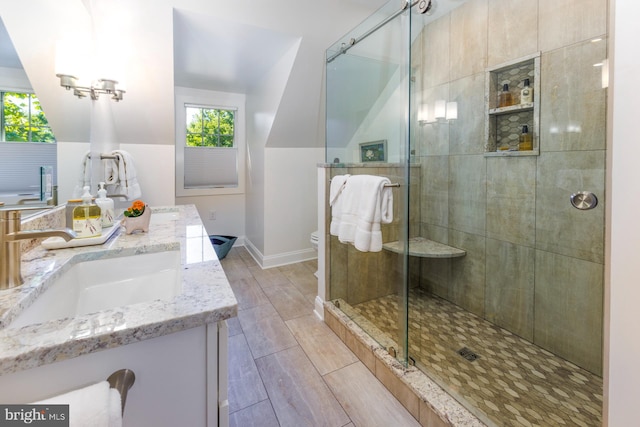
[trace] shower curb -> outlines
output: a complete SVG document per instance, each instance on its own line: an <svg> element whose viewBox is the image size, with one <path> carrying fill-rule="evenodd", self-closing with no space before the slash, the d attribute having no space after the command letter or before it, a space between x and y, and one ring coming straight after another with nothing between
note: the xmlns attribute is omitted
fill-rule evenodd
<svg viewBox="0 0 640 427"><path fill-rule="evenodd" d="M406 367L395 358L355 322L334 305L333 301L324 301L324 321L355 354L360 360L376 377L400 402L422 426L437 427L483 427L487 426L420 370L413 366Z"/></svg>

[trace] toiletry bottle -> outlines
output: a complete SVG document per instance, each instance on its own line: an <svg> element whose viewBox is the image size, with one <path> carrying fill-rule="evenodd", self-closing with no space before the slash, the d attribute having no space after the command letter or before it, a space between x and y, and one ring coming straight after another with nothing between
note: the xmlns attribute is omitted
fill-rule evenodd
<svg viewBox="0 0 640 427"><path fill-rule="evenodd" d="M521 91L520 103L522 104L526 104L534 102L533 101L533 90L530 86L530 80L525 78L524 82L524 86L522 90Z"/></svg>
<svg viewBox="0 0 640 427"><path fill-rule="evenodd" d="M100 181L99 185L98 196L95 202L101 210L101 223L103 228L113 226L114 220L114 201L111 199L106 197L107 192L105 188L105 183Z"/></svg>
<svg viewBox="0 0 640 427"><path fill-rule="evenodd" d="M513 105L513 99L512 95L509 91L509 85L504 83L503 87L498 96L498 108L505 107Z"/></svg>
<svg viewBox="0 0 640 427"><path fill-rule="evenodd" d="M101 212L99 207L92 203L92 197L89 191L89 186L83 187L82 204L74 208L73 215L73 231L77 234L77 238L86 238L100 236L102 232L101 217Z"/></svg>
<svg viewBox="0 0 640 427"><path fill-rule="evenodd" d="M528 126L523 124L522 128L522 132L519 138L519 144L518 146L520 151L529 151L533 150L533 144L532 137L528 130Z"/></svg>

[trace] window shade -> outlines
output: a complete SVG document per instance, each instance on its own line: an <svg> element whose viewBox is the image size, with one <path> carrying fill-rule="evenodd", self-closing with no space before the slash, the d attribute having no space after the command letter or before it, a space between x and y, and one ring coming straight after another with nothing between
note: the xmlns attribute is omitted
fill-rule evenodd
<svg viewBox="0 0 640 427"><path fill-rule="evenodd" d="M224 187L238 187L238 152L237 148L190 147L185 147L184 172L184 188L193 188Z"/></svg>
<svg viewBox="0 0 640 427"><path fill-rule="evenodd" d="M56 144L50 143L33 143L21 142L19 143L0 143L0 192L4 193L27 192L39 193L40 189L40 166L53 166L54 170L54 183L57 183L56 171L57 167L56 152L57 148Z"/></svg>

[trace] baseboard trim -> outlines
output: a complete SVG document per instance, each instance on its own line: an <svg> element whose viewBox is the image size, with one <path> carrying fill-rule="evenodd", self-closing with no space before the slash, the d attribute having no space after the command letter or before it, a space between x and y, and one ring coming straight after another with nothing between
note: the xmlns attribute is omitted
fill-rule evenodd
<svg viewBox="0 0 640 427"><path fill-rule="evenodd" d="M244 245L256 262L262 269L266 269L310 260L317 259L317 253L313 248L297 251L287 252L279 254L266 256L261 253L258 249L246 236L244 239Z"/></svg>
<svg viewBox="0 0 640 427"><path fill-rule="evenodd" d="M314 304L315 308L314 309L314 313L320 320L324 320L324 301L318 294L315 298Z"/></svg>

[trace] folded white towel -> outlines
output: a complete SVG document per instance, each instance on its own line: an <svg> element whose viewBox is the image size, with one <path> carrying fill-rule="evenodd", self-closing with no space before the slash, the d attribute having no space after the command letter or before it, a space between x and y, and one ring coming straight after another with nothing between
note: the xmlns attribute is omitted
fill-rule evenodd
<svg viewBox="0 0 640 427"><path fill-rule="evenodd" d="M120 394L116 389L112 389L107 381L103 381L96 384L79 389L44 400L33 403L38 404L69 404L69 427L122 427L122 412Z"/></svg>
<svg viewBox="0 0 640 427"><path fill-rule="evenodd" d="M384 186L390 184L390 180L385 177L366 175L355 175L349 177L346 184L339 197L342 202L340 219L337 234L340 241L344 243L353 243L356 249L365 252L377 252L382 250L382 237L380 223L391 223L393 219L393 200L392 189Z"/></svg>
<svg viewBox="0 0 640 427"><path fill-rule="evenodd" d="M340 224L340 220L342 213L342 198L339 197L343 190L350 175L346 174L347 175L338 175L332 178L330 186L329 200L329 204L332 208L332 220L330 224L330 233L337 236Z"/></svg>
<svg viewBox="0 0 640 427"><path fill-rule="evenodd" d="M137 173L134 165L133 158L129 153L123 150L116 150L111 153L116 157L115 162L117 163L118 175L117 182L110 184L107 188L109 194L124 194L127 200L133 200L139 198L141 195L141 189L137 179Z"/></svg>
<svg viewBox="0 0 640 427"><path fill-rule="evenodd" d="M113 185L118 183L119 179L119 175L118 164L116 159L102 159L104 173L103 178L106 185Z"/></svg>

